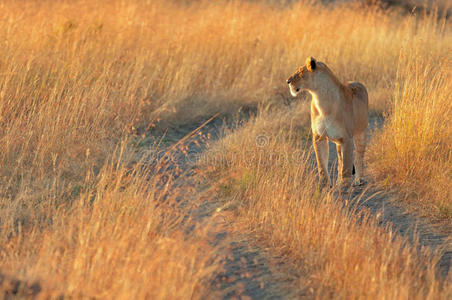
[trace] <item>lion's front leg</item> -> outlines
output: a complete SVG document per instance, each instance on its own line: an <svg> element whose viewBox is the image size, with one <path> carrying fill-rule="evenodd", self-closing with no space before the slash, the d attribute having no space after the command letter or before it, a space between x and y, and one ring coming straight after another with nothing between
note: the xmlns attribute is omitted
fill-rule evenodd
<svg viewBox="0 0 452 300"><path fill-rule="evenodd" d="M351 138L347 138L338 148L340 149L340 153L337 154L340 155L340 159L342 162L339 167L341 168L338 171L338 183L340 184L344 184L351 180L352 175L353 165L353 151L354 147L353 145L353 141Z"/></svg>
<svg viewBox="0 0 452 300"><path fill-rule="evenodd" d="M326 184L330 187L332 186L328 170L328 162L329 150L328 139L325 137L321 137L315 134L313 136L313 143L316 156L318 170L320 182L322 184Z"/></svg>

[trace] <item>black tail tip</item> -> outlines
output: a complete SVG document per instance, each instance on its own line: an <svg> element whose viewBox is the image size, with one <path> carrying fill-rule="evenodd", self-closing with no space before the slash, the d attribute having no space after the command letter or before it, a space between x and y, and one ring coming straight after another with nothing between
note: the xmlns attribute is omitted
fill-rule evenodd
<svg viewBox="0 0 452 300"><path fill-rule="evenodd" d="M352 175L355 175L355 166L353 165L352 171Z"/></svg>

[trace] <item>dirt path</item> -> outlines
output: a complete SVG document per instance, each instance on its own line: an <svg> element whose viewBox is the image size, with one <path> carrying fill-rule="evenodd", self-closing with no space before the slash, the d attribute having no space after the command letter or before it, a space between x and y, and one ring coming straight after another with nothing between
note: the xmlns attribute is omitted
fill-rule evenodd
<svg viewBox="0 0 452 300"><path fill-rule="evenodd" d="M214 236L212 243L216 246L223 245L224 251L228 254L224 262L224 266L223 271L218 274L211 284L213 290L219 290L222 294L224 299L281 299L296 298L288 284L280 272L275 272L276 266L260 247L255 244L250 234L242 232L238 232L231 222L230 212L217 210L224 204L212 202L212 199L205 199L201 209L205 214L205 226L215 229L210 233Z"/></svg>
<svg viewBox="0 0 452 300"><path fill-rule="evenodd" d="M170 169L178 170L178 174L185 174L179 177L179 186L191 192L195 191L194 200L200 203L191 213L198 225L204 228L209 228L209 235L213 236L211 240L212 246L221 247L227 255L224 261L223 271L218 274L211 284L213 290L219 290L225 299L235 298L240 299L281 299L294 298L291 289L287 288L288 284L284 279L273 271L274 267L265 253L254 243L252 238L249 234L237 231L230 222L229 212L219 209L225 204L221 201L216 201L215 197L197 176L196 164L202 154L214 141L218 140L225 125L224 121L215 118L201 124L195 124L171 133L175 140L184 136L188 137L167 155L174 158L170 161L174 164Z"/></svg>

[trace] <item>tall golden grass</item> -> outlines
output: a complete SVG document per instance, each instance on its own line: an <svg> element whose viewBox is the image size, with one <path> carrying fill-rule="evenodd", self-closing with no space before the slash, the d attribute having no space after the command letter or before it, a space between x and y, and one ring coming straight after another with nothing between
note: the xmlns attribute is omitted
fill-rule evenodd
<svg viewBox="0 0 452 300"><path fill-rule="evenodd" d="M243 2L198 2L188 5L157 1L114 2L50 2L28 3L8 1L3 3L2 34L5 38L1 48L1 121L2 139L0 155L4 199L23 208L9 210L5 222L19 223L33 215L32 211L47 201L40 201L41 195L57 195L70 192L68 185L77 189L88 172L96 172L121 137L134 128L147 128L160 119L162 126L182 124L195 121L214 112L228 112L239 104L261 101L281 103L281 95L287 95L284 80L309 54L329 63L342 79L358 79L369 86L372 107L382 109L389 102L396 79L400 49L420 48L420 55L431 56L429 48L437 49L433 55L438 60L446 57L450 35L445 35L445 24L430 16L422 20L413 17L398 18L377 10L362 9L354 6L340 6L333 10L301 3L285 6Z"/></svg>
<svg viewBox="0 0 452 300"><path fill-rule="evenodd" d="M299 2L291 4L263 1L116 1L6 1L0 3L0 164L0 220L1 240L6 250L1 252L0 270L25 279L39 279L47 283L52 291L100 297L133 294L138 297L153 296L160 298L205 295L199 284L214 273L216 256L204 243L208 238L202 232L196 240L182 234L183 223L166 218L168 213L182 217L187 211L163 212L155 207L160 198L143 187L150 180L144 176L129 179L123 169L111 167L117 148L133 154L121 156L120 166L129 166L139 158L135 146L141 137L135 136L199 121L216 113L228 114L243 104L281 105L288 94L284 81L309 55L328 63L342 80L358 80L368 85L372 110L380 112L391 107L394 91L403 96L402 78L407 78L408 90L412 92L411 83L422 73L408 74L413 64L409 56L416 49L416 64L439 61L449 56L450 24L436 16L406 16L351 4L326 8L320 5ZM146 285L151 274L158 274L161 285ZM433 79L432 84L451 89L441 74L440 80ZM442 128L441 140L447 143L447 129ZM149 218L161 221L148 226ZM423 123L425 129L438 123ZM384 160L392 152L383 150ZM432 69L442 73L447 67ZM409 99L398 97L394 103ZM137 250L129 248L128 244L135 245Z"/></svg>
<svg viewBox="0 0 452 300"><path fill-rule="evenodd" d="M27 296L26 287L37 281L40 287L39 293L30 295L42 298L104 298L177 299L215 297L216 292L209 289L209 285L222 268L223 253L211 243L210 226L200 227L188 217L191 206L180 202L181 194L190 190L178 190L171 177L165 174L149 176L159 168L149 168L143 164L131 169L121 163L122 156L117 159L108 164L98 173L96 185L89 191L82 192L71 205L61 205L53 209L50 224L43 228L36 225L32 229L27 229L7 241L2 241L1 272L9 278L19 279L24 292L15 296L22 297ZM4 280L0 286L0 293L12 294L11 282Z"/></svg>
<svg viewBox="0 0 452 300"><path fill-rule="evenodd" d="M382 186L395 188L404 195L413 208L434 217L448 220L452 219L452 149L451 145L452 131L451 125L452 119L452 104L450 97L452 90L452 72L451 63L452 55L440 56L435 55L437 48L431 47L431 54L419 53L419 49L413 49L401 54L398 70L397 85L394 91L394 102L391 115L383 130L377 136L370 149L370 168Z"/></svg>

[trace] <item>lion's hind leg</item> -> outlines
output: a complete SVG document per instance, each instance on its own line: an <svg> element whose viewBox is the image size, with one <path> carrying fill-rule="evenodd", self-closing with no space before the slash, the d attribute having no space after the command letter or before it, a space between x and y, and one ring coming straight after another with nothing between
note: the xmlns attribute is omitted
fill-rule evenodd
<svg viewBox="0 0 452 300"><path fill-rule="evenodd" d="M343 168L342 150L341 144L340 143L336 143L337 156L338 160L337 170L338 178L340 177L340 172L342 172Z"/></svg>
<svg viewBox="0 0 452 300"><path fill-rule="evenodd" d="M353 162L353 142L351 138L349 138L339 145L338 150L339 161L341 161L338 171L338 184L341 185L349 183L352 176Z"/></svg>
<svg viewBox="0 0 452 300"><path fill-rule="evenodd" d="M354 159L355 171L356 171L355 175L354 184L355 186L364 184L365 182L363 178L364 174L364 157L366 145L366 134L364 130L363 132L359 133L354 136L355 155Z"/></svg>

